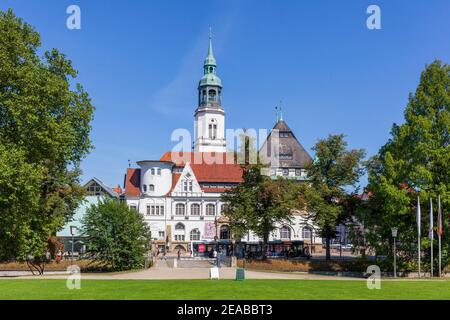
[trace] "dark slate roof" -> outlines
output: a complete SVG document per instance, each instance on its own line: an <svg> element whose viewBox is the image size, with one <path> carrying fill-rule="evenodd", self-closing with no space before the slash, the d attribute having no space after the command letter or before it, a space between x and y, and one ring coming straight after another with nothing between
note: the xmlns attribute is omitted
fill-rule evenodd
<svg viewBox="0 0 450 320"><path fill-rule="evenodd" d="M105 184L99 179L95 177L94 177L88 181L88 182L84 184L83 188L85 188L85 189L93 182L97 183L103 190L105 192L109 194L110 196L115 197L117 198L119 195L114 189L116 188L111 188Z"/></svg>
<svg viewBox="0 0 450 320"><path fill-rule="evenodd" d="M271 148L274 131L273 130L278 130L279 140L278 156L279 158L279 167L284 168L305 168L307 164L312 163L312 158L305 149L299 142L292 131L286 123L285 121L281 120L276 123L263 145L259 153L261 160L266 161L271 159Z"/></svg>

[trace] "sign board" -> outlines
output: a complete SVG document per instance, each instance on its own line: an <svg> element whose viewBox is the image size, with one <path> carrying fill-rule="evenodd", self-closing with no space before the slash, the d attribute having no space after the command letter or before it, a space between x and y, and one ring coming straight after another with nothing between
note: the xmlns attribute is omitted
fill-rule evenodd
<svg viewBox="0 0 450 320"><path fill-rule="evenodd" d="M200 253L204 253L205 251L205 244L198 244L198 252Z"/></svg>
<svg viewBox="0 0 450 320"><path fill-rule="evenodd" d="M236 281L241 281L245 280L245 269L241 268L237 268L236 271Z"/></svg>
<svg viewBox="0 0 450 320"><path fill-rule="evenodd" d="M219 280L219 268L215 267L214 268L210 268L210 280L215 279Z"/></svg>
<svg viewBox="0 0 450 320"><path fill-rule="evenodd" d="M215 235L216 237L216 232L215 223L213 222L207 222L206 224L205 222L204 237L206 239L214 239Z"/></svg>

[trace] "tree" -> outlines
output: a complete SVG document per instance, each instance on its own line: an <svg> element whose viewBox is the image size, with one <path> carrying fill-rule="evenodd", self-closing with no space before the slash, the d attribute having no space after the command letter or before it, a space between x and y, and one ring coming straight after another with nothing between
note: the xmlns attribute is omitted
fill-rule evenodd
<svg viewBox="0 0 450 320"><path fill-rule="evenodd" d="M262 174L263 165L257 164L250 164L251 160L250 152L253 147L253 142L251 137L247 136L242 136L242 143L240 147L240 152L244 152L245 163L242 165L243 171L243 182L238 186L225 192L222 196L222 200L227 204L224 214L229 220L231 230L237 240L241 238L248 232L251 231L263 240L263 258L266 258L266 248L269 238L271 232L276 229L279 224L291 222L294 205L293 182L289 180L281 178L274 180L267 176Z"/></svg>
<svg viewBox="0 0 450 320"><path fill-rule="evenodd" d="M120 202L115 199L106 199L88 208L82 222L83 226L82 231L83 236L87 237L86 243L87 253L93 260L114 271L128 270L140 268L144 267L145 255L148 252L151 239L150 228L144 220L143 215L128 207L125 202Z"/></svg>
<svg viewBox="0 0 450 320"><path fill-rule="evenodd" d="M330 260L330 247L331 239L336 236L336 226L347 218L346 209L349 199L355 195L347 193L348 187L355 187L360 177L363 173L362 159L364 158L365 154L364 150L360 149L347 150L347 143L344 139L344 135L330 135L328 138L319 140L313 148L315 152L315 160L307 169L310 183L301 185L299 195L299 205L306 208L310 213L310 217L320 229L321 234L326 240L326 259Z"/></svg>
<svg viewBox="0 0 450 320"><path fill-rule="evenodd" d="M28 24L14 14L11 9L6 12L0 11L0 217L0 260L19 259L41 261L47 250L48 239L70 219L83 197L83 191L79 184L80 171L79 164L92 148L89 136L94 109L87 94L80 85L71 83L77 74L70 61L56 49L44 53L42 57L37 53L41 45L40 35Z"/></svg>
<svg viewBox="0 0 450 320"><path fill-rule="evenodd" d="M372 195L367 204L365 210L361 210L360 219L364 224L366 231L364 235L369 243L379 253L391 255L391 248L392 242L390 232L391 227L398 226L399 249L403 254L400 261L406 262L417 257L417 237L416 222L417 196L421 198L422 215L424 219L422 223L422 230L429 230L429 218L428 218L430 198L434 200L435 208L438 195L441 195L442 208L448 208L450 201L450 66L434 60L422 73L419 84L414 94L410 94L408 104L404 112L405 123L401 125L394 124L391 131L392 137L368 163L369 181L368 190ZM449 263L448 252L450 248L448 233L444 232L443 241L444 263ZM429 248L428 232L424 231L422 242L424 248ZM448 228L448 217L444 217L444 230ZM425 264L430 259L425 259Z"/></svg>

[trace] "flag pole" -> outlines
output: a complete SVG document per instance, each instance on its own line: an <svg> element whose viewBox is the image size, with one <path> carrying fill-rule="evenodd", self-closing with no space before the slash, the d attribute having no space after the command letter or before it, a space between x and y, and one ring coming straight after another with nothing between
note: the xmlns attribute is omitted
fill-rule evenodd
<svg viewBox="0 0 450 320"><path fill-rule="evenodd" d="M441 204L440 201L440 193L438 196L438 241L439 259L439 277L441 277L441 243L442 225Z"/></svg>
<svg viewBox="0 0 450 320"><path fill-rule="evenodd" d="M430 265L431 277L433 277L433 242L434 238L433 229L433 207L432 198L430 198L430 230L429 235L431 242L431 261Z"/></svg>
<svg viewBox="0 0 450 320"><path fill-rule="evenodd" d="M420 279L421 275L421 212L420 203L420 199L418 196L417 202L418 200L417 214L417 218L418 236L418 276Z"/></svg>

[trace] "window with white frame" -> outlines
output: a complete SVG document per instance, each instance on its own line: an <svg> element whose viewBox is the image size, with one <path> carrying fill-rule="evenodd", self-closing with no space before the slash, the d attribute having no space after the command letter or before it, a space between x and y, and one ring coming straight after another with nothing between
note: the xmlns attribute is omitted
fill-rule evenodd
<svg viewBox="0 0 450 320"><path fill-rule="evenodd" d="M290 239L291 237L291 231L289 227L287 226L282 226L284 227L280 228L280 238L283 239Z"/></svg>
<svg viewBox="0 0 450 320"><path fill-rule="evenodd" d="M165 235L165 232L163 231L159 231L159 233L158 234L160 239L164 239Z"/></svg>
<svg viewBox="0 0 450 320"><path fill-rule="evenodd" d="M213 204L207 204L206 207L206 215L210 216L214 216L215 214L215 205Z"/></svg>
<svg viewBox="0 0 450 320"><path fill-rule="evenodd" d="M151 175L155 175L155 168L151 168Z"/></svg>
<svg viewBox="0 0 450 320"><path fill-rule="evenodd" d="M175 234L174 236L174 240L177 241L185 241L185 235L183 234L184 235L179 235Z"/></svg>
<svg viewBox="0 0 450 320"><path fill-rule="evenodd" d="M130 205L130 209L137 211L137 206L135 205Z"/></svg>
<svg viewBox="0 0 450 320"><path fill-rule="evenodd" d="M157 168L157 175L161 175L161 168Z"/></svg>
<svg viewBox="0 0 450 320"><path fill-rule="evenodd" d="M177 241L184 241L185 239L185 228L184 224L180 223L179 223L175 225L174 240Z"/></svg>
<svg viewBox="0 0 450 320"><path fill-rule="evenodd" d="M184 180L183 183L183 191L186 192L192 192L193 188L193 182L189 180Z"/></svg>
<svg viewBox="0 0 450 320"><path fill-rule="evenodd" d="M164 215L164 206L162 205L147 205L147 215L153 215L151 216L160 215Z"/></svg>
<svg viewBox="0 0 450 320"><path fill-rule="evenodd" d="M154 191L155 187L153 184L150 184L149 187L149 191L152 192Z"/></svg>
<svg viewBox="0 0 450 320"><path fill-rule="evenodd" d="M200 205L195 203L191 204L191 215L195 216L199 216L200 214Z"/></svg>
<svg viewBox="0 0 450 320"><path fill-rule="evenodd" d="M196 241L200 240L200 231L197 229L193 229L190 233L190 240L192 241Z"/></svg>
<svg viewBox="0 0 450 320"><path fill-rule="evenodd" d="M176 204L176 209L175 211L176 215L182 216L185 215L185 205L181 203L177 203L179 204Z"/></svg>
<svg viewBox="0 0 450 320"><path fill-rule="evenodd" d="M305 239L310 239L312 236L312 229L309 227L306 226L302 228L302 238Z"/></svg>

